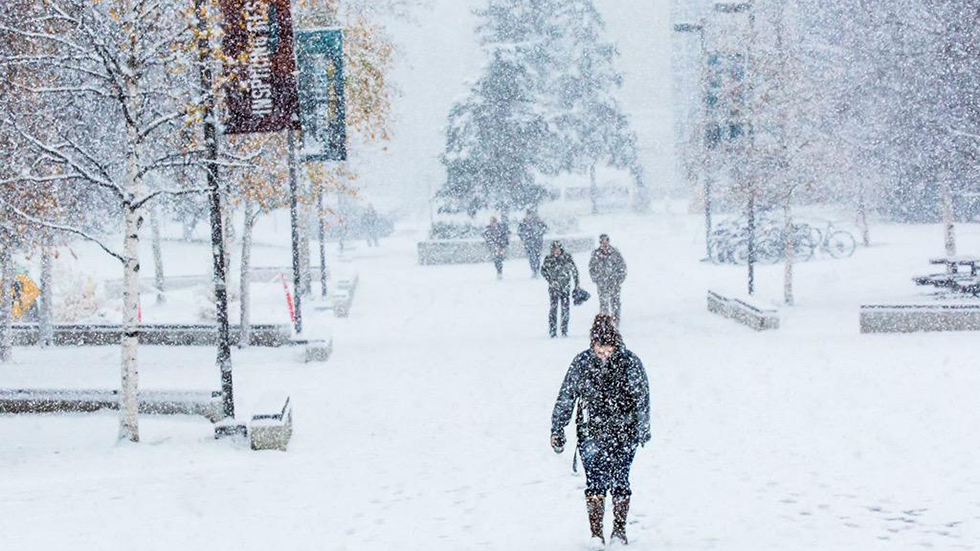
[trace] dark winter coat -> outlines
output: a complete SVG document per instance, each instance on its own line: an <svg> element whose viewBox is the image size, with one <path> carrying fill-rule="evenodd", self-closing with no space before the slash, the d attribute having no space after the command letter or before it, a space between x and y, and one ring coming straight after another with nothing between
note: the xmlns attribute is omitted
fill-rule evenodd
<svg viewBox="0 0 980 551"><path fill-rule="evenodd" d="M573 360L564 380L553 411L552 422L552 434L561 433L570 420L576 399L578 403L576 421L579 442L591 439L615 445L638 445L647 442L650 437L650 406L648 378L642 363L638 357L623 346L619 346L605 365L592 349L582 352Z"/></svg>
<svg viewBox="0 0 980 551"><path fill-rule="evenodd" d="M615 248L610 246L608 253L604 253L601 248L597 248L592 254L590 261L589 268L590 277L599 289L617 289L621 287L626 277L627 269L625 261L619 251Z"/></svg>
<svg viewBox="0 0 980 551"><path fill-rule="evenodd" d="M498 222L488 225L484 232L484 237L491 254L495 257L504 257L509 244L509 231L505 223Z"/></svg>
<svg viewBox="0 0 980 551"><path fill-rule="evenodd" d="M570 283L574 280L576 289L579 285L579 274L577 268L571 255L563 251L556 255L553 253L549 254L544 260L541 269L541 274L549 284L549 288L557 290L568 290Z"/></svg>
<svg viewBox="0 0 980 551"><path fill-rule="evenodd" d="M530 250L540 251L543 245L544 237L548 229L547 225L537 216L532 217L526 218L519 224L518 233L526 248Z"/></svg>

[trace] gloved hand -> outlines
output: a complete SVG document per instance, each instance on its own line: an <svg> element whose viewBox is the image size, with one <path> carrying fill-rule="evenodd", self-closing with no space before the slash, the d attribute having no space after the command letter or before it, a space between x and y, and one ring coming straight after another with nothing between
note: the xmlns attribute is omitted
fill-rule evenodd
<svg viewBox="0 0 980 551"><path fill-rule="evenodd" d="M560 454L563 452L566 441L565 437L564 432L556 433L551 436L551 445L556 454Z"/></svg>
<svg viewBox="0 0 980 551"><path fill-rule="evenodd" d="M639 442L642 447L651 440L652 436L650 430L644 430L639 435Z"/></svg>

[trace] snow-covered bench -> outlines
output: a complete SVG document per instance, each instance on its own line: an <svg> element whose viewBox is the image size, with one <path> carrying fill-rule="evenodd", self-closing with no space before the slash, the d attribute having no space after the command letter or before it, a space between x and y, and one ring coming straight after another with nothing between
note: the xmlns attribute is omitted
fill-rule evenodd
<svg viewBox="0 0 980 551"><path fill-rule="evenodd" d="M779 315L777 310L759 308L739 299L729 298L709 290L707 297L708 311L736 321L757 331L774 330L779 329Z"/></svg>
<svg viewBox="0 0 980 551"><path fill-rule="evenodd" d="M900 333L954 331L980 331L980 304L944 304L939 303L920 305L911 304L901 305L862 305L860 311L860 329L862 333Z"/></svg>
<svg viewBox="0 0 980 551"><path fill-rule="evenodd" d="M355 275L350 279L344 279L340 280L336 283L332 301L333 305L334 315L340 318L344 318L348 317L350 312L359 281L359 277Z"/></svg>
<svg viewBox="0 0 980 551"><path fill-rule="evenodd" d="M212 346L217 344L217 326L212 324L141 324L139 338L140 344L179 346ZM122 326L110 324L57 324L54 328L54 344L61 346L91 345L98 346L119 344L122 336ZM255 324L250 327L249 336L250 344L254 346L275 347L289 345L291 341L292 330L290 324ZM15 345L25 346L37 344L40 338L39 326L35 324L14 324L13 329L13 341ZM233 324L230 328L231 342L238 342L241 332L240 326Z"/></svg>
<svg viewBox="0 0 980 551"><path fill-rule="evenodd" d="M292 407L288 396L281 409L276 413L253 415L248 430L250 446L252 450L266 450L273 449L286 451L292 435Z"/></svg>
<svg viewBox="0 0 980 551"><path fill-rule="evenodd" d="M92 413L105 410L119 410L120 390L104 390L94 389L84 390L62 389L0 389L0 414ZM222 393L218 391L153 391L145 390L138 393L138 406L140 414L160 415L197 415L205 417L214 423L225 417L222 406Z"/></svg>

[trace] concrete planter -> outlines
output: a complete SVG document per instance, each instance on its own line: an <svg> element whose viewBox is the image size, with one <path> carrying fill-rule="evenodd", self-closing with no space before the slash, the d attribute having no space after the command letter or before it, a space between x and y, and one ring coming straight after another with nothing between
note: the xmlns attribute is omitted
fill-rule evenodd
<svg viewBox="0 0 980 551"><path fill-rule="evenodd" d="M418 242L418 257L420 265L442 265L483 263L493 261L484 239L478 240L431 240ZM545 238L543 255L547 255L549 243L554 240L561 240L566 251L572 253L589 252L595 248L595 240L590 237L570 237L550 236ZM512 237L507 251L506 258L526 258L526 252L520 239Z"/></svg>
<svg viewBox="0 0 980 551"><path fill-rule="evenodd" d="M928 304L926 305L863 305L860 311L860 329L862 333L903 333L959 331L980 331L980 304Z"/></svg>
<svg viewBox="0 0 980 551"><path fill-rule="evenodd" d="M754 306L742 300L725 297L712 291L708 291L707 300L708 311L736 321L757 331L775 330L779 328L779 318L778 311L773 309L765 309Z"/></svg>

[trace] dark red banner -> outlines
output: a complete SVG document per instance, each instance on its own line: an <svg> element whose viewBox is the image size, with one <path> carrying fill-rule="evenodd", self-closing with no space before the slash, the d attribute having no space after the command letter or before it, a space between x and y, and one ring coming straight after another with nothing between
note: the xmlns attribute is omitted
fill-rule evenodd
<svg viewBox="0 0 980 551"><path fill-rule="evenodd" d="M225 133L275 132L289 128L299 129L297 84L295 74L293 34L289 0L219 0L225 23L224 28L223 51L232 61L226 64L226 82L225 91L228 117L225 123Z"/></svg>

